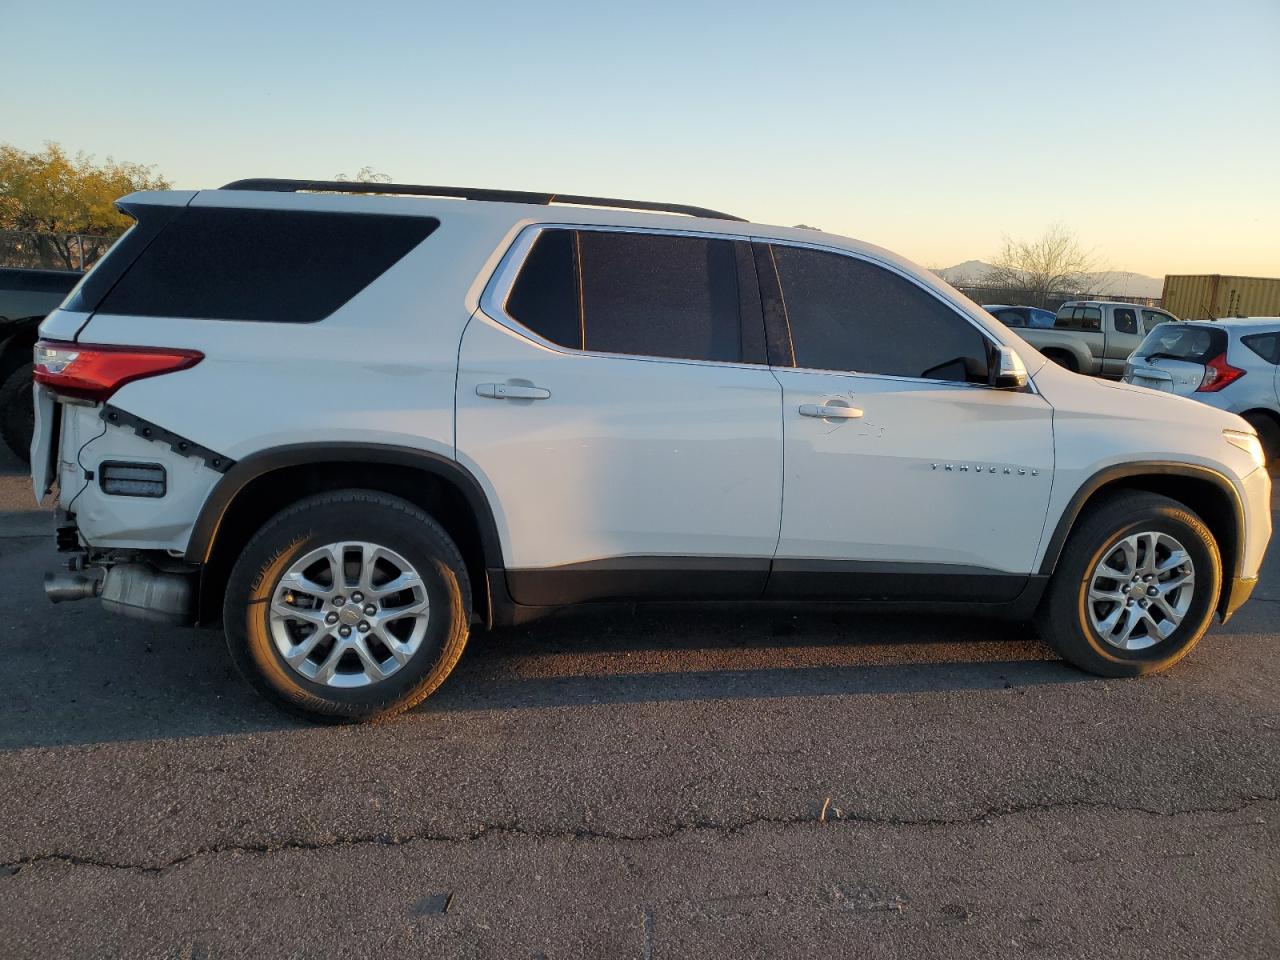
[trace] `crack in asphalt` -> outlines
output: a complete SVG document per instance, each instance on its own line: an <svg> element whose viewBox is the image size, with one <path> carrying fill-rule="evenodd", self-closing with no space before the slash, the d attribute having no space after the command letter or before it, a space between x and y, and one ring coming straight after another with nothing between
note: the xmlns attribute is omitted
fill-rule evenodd
<svg viewBox="0 0 1280 960"><path fill-rule="evenodd" d="M195 859L229 853L240 853L265 856L288 851L316 851L359 846L395 847L415 843L469 844L492 834L543 840L596 840L626 843L646 843L672 839L683 834L708 831L732 836L758 825L827 828L842 825L864 825L899 827L944 827L972 825L986 821L1059 810L1099 810L1167 818L1186 816L1237 814L1258 805L1278 802L1280 796L1243 797L1233 806L1189 808L1166 810L1089 800L1029 803L984 810L971 816L951 818L899 818L853 813L824 805L824 814L799 817L778 817L760 814L732 822L694 821L674 823L662 829L637 834L586 828L551 830L523 827L519 822L485 823L473 830L454 834L417 833L396 835L383 832L364 835L337 836L322 840L286 840L274 843L210 845L160 863L128 863L61 852L39 854L0 864L0 877L17 875L25 868L51 862L160 875Z"/></svg>

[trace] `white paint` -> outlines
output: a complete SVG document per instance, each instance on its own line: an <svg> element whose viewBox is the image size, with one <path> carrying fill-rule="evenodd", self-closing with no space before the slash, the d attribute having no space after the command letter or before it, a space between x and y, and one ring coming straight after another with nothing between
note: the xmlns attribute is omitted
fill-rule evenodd
<svg viewBox="0 0 1280 960"><path fill-rule="evenodd" d="M95 315L81 334L81 341L200 349L206 358L192 369L127 384L111 402L235 460L286 444L351 441L397 444L455 457L476 475L491 500L508 566L529 568L640 554L811 557L968 564L1016 573L1037 571L1051 531L1079 486L1103 467L1141 459L1205 465L1225 475L1244 499L1247 523L1243 576L1255 575L1270 532L1269 481L1245 453L1222 440L1222 429L1244 429L1239 418L1197 403L1077 377L1046 362L1029 344L930 273L871 245L811 231L625 211L413 198L215 191L197 194L192 204L435 215L443 224L433 235L328 319L306 325ZM483 292L520 230L537 223L598 225L787 241L855 254L882 263L929 289L992 340L1019 352L1036 392L1019 394L943 383L736 365L586 355L548 348L478 312ZM182 549L216 473L121 429L89 441L94 411L77 407L64 421L60 456L63 507L83 485L82 471L116 456L163 462L171 472L167 502L109 498L86 488L75 506L82 533L92 545ZM863 409L863 417L835 422L799 415L799 405L838 400ZM476 385L514 382L548 389L546 400L477 397ZM41 331L62 337L84 318L54 312ZM934 463L998 468L996 474L932 468ZM48 442L48 418L41 417L35 450Z"/></svg>

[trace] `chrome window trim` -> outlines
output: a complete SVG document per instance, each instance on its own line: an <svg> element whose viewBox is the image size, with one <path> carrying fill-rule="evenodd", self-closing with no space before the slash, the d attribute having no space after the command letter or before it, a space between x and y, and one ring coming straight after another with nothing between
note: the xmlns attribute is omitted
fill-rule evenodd
<svg viewBox="0 0 1280 960"><path fill-rule="evenodd" d="M957 304L889 261L871 255L817 242L774 238L745 233L596 224L557 221L530 224L522 228L503 255L480 296L479 311L488 319L524 339L541 347L564 355L761 370L783 369L814 373L1007 392L985 384L844 370L803 367L779 367L766 363L731 362L617 353L577 349L550 342L506 313L506 303L533 244L543 231L560 229L692 237L795 247L840 255L874 264L900 277L940 302L975 329L989 345L1009 347ZM1025 392L1039 394L1032 378L1028 376Z"/></svg>

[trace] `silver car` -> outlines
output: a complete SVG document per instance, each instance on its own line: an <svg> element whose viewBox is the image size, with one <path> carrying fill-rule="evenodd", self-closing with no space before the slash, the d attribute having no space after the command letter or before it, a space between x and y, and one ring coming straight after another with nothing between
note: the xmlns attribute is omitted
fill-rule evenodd
<svg viewBox="0 0 1280 960"><path fill-rule="evenodd" d="M1277 373L1280 360L1280 317L1260 317L1209 321L1193 321L1163 324L1152 330L1127 360L1122 382L1190 397L1243 417L1255 427L1272 462L1280 458L1280 396L1277 392Z"/></svg>

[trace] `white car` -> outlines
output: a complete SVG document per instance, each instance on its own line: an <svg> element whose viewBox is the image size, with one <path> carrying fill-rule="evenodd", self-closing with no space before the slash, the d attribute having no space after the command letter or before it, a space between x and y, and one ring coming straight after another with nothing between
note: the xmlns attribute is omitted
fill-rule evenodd
<svg viewBox="0 0 1280 960"><path fill-rule="evenodd" d="M110 610L177 623L223 623L232 657L248 679L279 706L313 717L356 720L395 713L427 697L453 669L473 625L512 624L567 605L602 600L780 600L889 602L1037 617L1043 636L1072 664L1111 677L1167 668L1250 596L1270 533L1270 484L1256 434L1241 418L1184 399L1084 378L1059 368L934 275L874 246L809 230L762 226L698 208L576 197L379 184L244 180L219 190L134 193L119 203L138 222L43 324L36 352L34 491L58 490L58 541L70 568L47 581L52 600L99 596Z"/></svg>
<svg viewBox="0 0 1280 960"><path fill-rule="evenodd" d="M1190 322L1161 326L1152 331L1129 358L1123 377L1124 382L1185 396L1239 415L1257 430L1269 462L1280 457L1280 386L1280 317L1258 317Z"/></svg>

